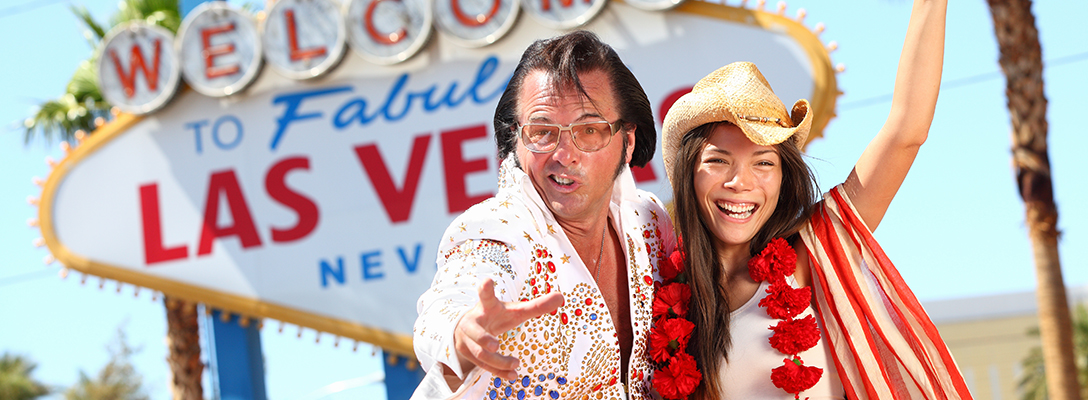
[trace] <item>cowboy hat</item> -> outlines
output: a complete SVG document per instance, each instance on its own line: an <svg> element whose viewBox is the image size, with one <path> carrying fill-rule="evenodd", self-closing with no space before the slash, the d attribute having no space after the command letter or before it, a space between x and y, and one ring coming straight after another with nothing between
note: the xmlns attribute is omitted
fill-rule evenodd
<svg viewBox="0 0 1088 400"><path fill-rule="evenodd" d="M758 145L771 146L792 138L799 147L803 146L811 128L812 116L810 104L806 99L799 100L792 106L792 114L788 113L783 103L774 93L769 84L752 62L734 62L718 69L700 80L691 91L677 100L668 111L663 124L663 154L667 175L672 180L673 162L685 134L702 125L715 122L726 121L739 127L750 140Z"/></svg>

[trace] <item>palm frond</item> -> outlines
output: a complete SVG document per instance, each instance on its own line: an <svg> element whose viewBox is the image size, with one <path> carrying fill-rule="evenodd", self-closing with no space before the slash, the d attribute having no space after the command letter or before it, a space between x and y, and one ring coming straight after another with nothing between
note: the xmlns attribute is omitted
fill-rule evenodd
<svg viewBox="0 0 1088 400"><path fill-rule="evenodd" d="M97 80L97 69L94 60L88 60L82 61L70 81L67 87L67 93L72 94L78 102L92 104L92 108L108 108L103 99Z"/></svg>
<svg viewBox="0 0 1088 400"><path fill-rule="evenodd" d="M29 143L38 131L47 142L56 139L72 141L80 130L90 134L98 125L96 121L101 122L112 118L109 112L110 106L103 98L96 79L95 61L93 57L81 63L66 86L66 93L59 98L42 103L29 119L24 120L25 142ZM182 20L178 6L178 0L122 0L119 4L117 12L110 18L110 27L129 21L138 20L159 26L176 33ZM84 7L72 7L71 10L86 28L85 36L92 46L96 48L108 30L104 25L97 22Z"/></svg>
<svg viewBox="0 0 1088 400"><path fill-rule="evenodd" d="M103 99L97 82L94 58L81 62L67 85L66 93L59 98L42 103L34 114L24 122L25 133L24 142L28 143L33 139L35 132L39 132L48 143L56 139L70 142L74 140L77 132L82 131L86 133L93 132L97 125L96 120L101 117L103 122L111 117L109 111L110 105Z"/></svg>
<svg viewBox="0 0 1088 400"><path fill-rule="evenodd" d="M1018 387L1021 392L1020 400L1047 400L1047 387L1044 360L1041 347L1035 347L1030 350L1028 355L1021 362L1023 372L1018 382Z"/></svg>
<svg viewBox="0 0 1088 400"><path fill-rule="evenodd" d="M119 5L119 10L111 19L111 24L115 26L118 24L129 21L139 20L162 27L176 34L182 19L179 11L178 0L123 0Z"/></svg>
<svg viewBox="0 0 1088 400"><path fill-rule="evenodd" d="M1020 400L1044 400L1048 399L1046 379L1045 362L1041 346L1037 346L1030 349L1028 355L1021 361L1022 375L1018 382L1018 387L1021 392ZM1088 307L1083 303L1079 303L1073 312L1073 333L1074 349L1078 378L1081 384L1081 399L1088 399ZM1040 334L1038 327L1028 328L1027 335L1038 338Z"/></svg>
<svg viewBox="0 0 1088 400"><path fill-rule="evenodd" d="M49 388L45 385L31 377L36 365L33 361L20 355L15 355L5 352L0 358L0 398L15 400L31 400L45 395L50 392Z"/></svg>
<svg viewBox="0 0 1088 400"><path fill-rule="evenodd" d="M84 37L93 48L97 47L98 43L104 38L107 32L107 28L95 21L85 6L71 6L70 9L85 26Z"/></svg>
<svg viewBox="0 0 1088 400"><path fill-rule="evenodd" d="M93 378L81 370L78 382L64 393L65 400L149 400L148 396L142 385L142 376L131 363L130 358L137 351L128 346L123 332L119 328L118 337L114 345L108 346L111 356L109 361Z"/></svg>
<svg viewBox="0 0 1088 400"><path fill-rule="evenodd" d="M251 15L255 15L259 12L263 10L265 6L263 3L259 3L251 1L248 1L241 5L241 9L242 11Z"/></svg>

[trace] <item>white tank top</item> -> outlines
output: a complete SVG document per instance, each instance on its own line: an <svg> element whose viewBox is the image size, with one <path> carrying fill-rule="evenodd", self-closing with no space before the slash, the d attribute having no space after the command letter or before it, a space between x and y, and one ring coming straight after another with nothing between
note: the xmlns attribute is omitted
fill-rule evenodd
<svg viewBox="0 0 1088 400"><path fill-rule="evenodd" d="M758 303L765 297L769 283L763 282L753 297L742 306L730 314L730 330L732 342L729 352L728 362L723 361L719 376L722 400L745 399L793 399L794 396L774 386L770 378L771 370L782 365L787 356L772 348L769 342L772 332L769 328L780 321L767 315L765 308L759 307ZM813 387L801 393L801 398L822 399L845 399L845 393L830 355L829 341L818 317L816 318L821 330L821 339L816 346L799 354L806 366L815 366L823 369L823 373L819 382ZM808 315L814 315L811 305L796 318L803 318ZM791 286L796 287L796 282L792 276L787 278Z"/></svg>

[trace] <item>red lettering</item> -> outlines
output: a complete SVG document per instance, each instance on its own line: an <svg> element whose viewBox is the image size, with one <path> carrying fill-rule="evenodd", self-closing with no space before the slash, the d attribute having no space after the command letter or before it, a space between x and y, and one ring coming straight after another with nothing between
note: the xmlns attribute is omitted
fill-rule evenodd
<svg viewBox="0 0 1088 400"><path fill-rule="evenodd" d="M482 14L478 14L475 18L471 18L463 12L459 4L459 0L451 0L451 8L458 21L464 25L470 27L476 27L484 25L496 15L500 6L500 0L492 0L492 7L487 15Z"/></svg>
<svg viewBox="0 0 1088 400"><path fill-rule="evenodd" d="M403 40L406 36L407 32L403 27L395 32L387 34L383 34L377 30L373 22L374 13L380 2L387 1L401 1L399 0L374 0L367 7L363 21L366 30L371 39L380 44L387 45L393 45Z"/></svg>
<svg viewBox="0 0 1088 400"><path fill-rule="evenodd" d="M488 170L488 162L486 158L478 158L465 161L462 149L463 142L473 139L486 138L487 132L485 124L471 127L450 131L442 132L441 139L446 186L448 209L450 213L458 213L467 209L473 205L492 196L492 193L485 193L470 197L467 192L465 177L470 173Z"/></svg>
<svg viewBox="0 0 1088 400"><path fill-rule="evenodd" d="M658 112L658 122L663 124L664 118L668 111L677 100L685 94L690 93L693 87L683 87L672 92L665 97L660 106ZM638 183L657 180L657 176L652 164L648 163L643 167L632 167L632 172L634 180Z"/></svg>
<svg viewBox="0 0 1088 400"><path fill-rule="evenodd" d="M201 54L204 59L206 68L205 73L207 79L212 79L224 76L232 75L238 72L241 68L236 64L216 67L213 60L217 57L229 54L235 52L235 47L233 43L229 43L213 46L210 38L214 35L235 31L235 25L233 22L228 24L202 29L201 31L203 50Z"/></svg>
<svg viewBox="0 0 1088 400"><path fill-rule="evenodd" d="M208 192L205 205L203 223L198 246L198 255L205 255L211 253L213 241L217 238L231 236L238 236L243 249L261 245L261 242L234 170L228 170L213 173L210 178ZM232 218L232 225L222 227L218 225L219 204L221 195L225 195L229 212Z"/></svg>
<svg viewBox="0 0 1088 400"><path fill-rule="evenodd" d="M131 49L130 58L130 72L127 76L115 51L112 48L109 53L119 79L121 82L126 98L132 98L135 94L135 85L137 70L142 71L149 89L153 92L157 91L161 56L161 39L156 39L154 43L154 50L153 65L150 72L143 56L142 50L139 45L134 44Z"/></svg>
<svg viewBox="0 0 1088 400"><path fill-rule="evenodd" d="M140 199L145 255L145 262L149 265L188 257L187 246L183 245L168 248L163 244L159 201L157 184L140 185Z"/></svg>
<svg viewBox="0 0 1088 400"><path fill-rule="evenodd" d="M551 8L551 4L550 0L542 0L542 8L541 6L542 11L549 11ZM568 8L572 6L574 0L559 0L561 5L565 8ZM586 4L590 4L591 0L586 0L584 1Z"/></svg>
<svg viewBox="0 0 1088 400"><path fill-rule="evenodd" d="M679 100L680 97L692 91L693 87L685 87L680 89L679 89L672 92L664 98L659 108L658 121L660 124L664 124L664 119L667 113L674 103Z"/></svg>
<svg viewBox="0 0 1088 400"><path fill-rule="evenodd" d="M322 46L303 50L299 50L296 22L294 11L288 8L284 13L285 14L286 26L288 37L289 52L290 60L293 62L324 56L327 52L326 47Z"/></svg>
<svg viewBox="0 0 1088 400"><path fill-rule="evenodd" d="M355 147L357 156L370 179L392 223L404 222L409 218L422 170L423 164L430 140L430 135L425 134L415 137L408 164L404 182L401 189L397 189L376 144Z"/></svg>
<svg viewBox="0 0 1088 400"><path fill-rule="evenodd" d="M632 166L631 170L634 179L636 183L639 183L657 180L656 174L652 164L648 162L644 167Z"/></svg>
<svg viewBox="0 0 1088 400"><path fill-rule="evenodd" d="M307 157L291 157L283 160L273 165L266 174L265 183L266 191L277 202L295 211L298 216L298 221L294 226L286 229L271 228L272 242L288 242L298 240L312 233L316 227L319 217L318 207L314 201L296 191L291 190L286 184L286 174L295 169L309 170L309 162Z"/></svg>

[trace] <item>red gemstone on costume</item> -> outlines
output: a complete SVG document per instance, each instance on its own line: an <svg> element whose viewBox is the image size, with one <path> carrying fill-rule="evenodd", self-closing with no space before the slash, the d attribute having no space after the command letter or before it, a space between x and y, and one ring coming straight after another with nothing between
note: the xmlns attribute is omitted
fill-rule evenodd
<svg viewBox="0 0 1088 400"><path fill-rule="evenodd" d="M647 275L643 277L645 284L651 285L653 284L653 280L651 276Z"/></svg>
<svg viewBox="0 0 1088 400"><path fill-rule="evenodd" d="M561 321L563 324L567 324L568 322L568 317L566 313L562 313L561 316Z"/></svg>
<svg viewBox="0 0 1088 400"><path fill-rule="evenodd" d="M579 309L576 309L574 313L576 316L580 316L582 315L582 311L579 307Z"/></svg>
<svg viewBox="0 0 1088 400"><path fill-rule="evenodd" d="M592 305L592 298L586 298L585 303L587 305Z"/></svg>
<svg viewBox="0 0 1088 400"><path fill-rule="evenodd" d="M555 266L553 262L552 261L548 261L547 264L548 269L551 273L555 273Z"/></svg>

